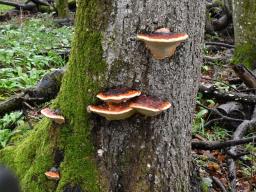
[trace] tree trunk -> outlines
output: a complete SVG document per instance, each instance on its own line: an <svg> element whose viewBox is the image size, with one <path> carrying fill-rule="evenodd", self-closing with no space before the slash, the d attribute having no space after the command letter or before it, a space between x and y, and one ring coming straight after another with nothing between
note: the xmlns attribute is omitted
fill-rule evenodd
<svg viewBox="0 0 256 192"><path fill-rule="evenodd" d="M251 67L254 65L252 64L256 62L256 38L254 33L256 30L256 19L255 21L256 13L256 1L254 0L233 0L233 18L235 37L236 50L235 51L235 57L234 59L235 63L242 63L247 65L245 66L249 66Z"/></svg>
<svg viewBox="0 0 256 192"><path fill-rule="evenodd" d="M56 5L58 17L63 18L65 18L69 16L69 9L68 0L56 0Z"/></svg>
<svg viewBox="0 0 256 192"><path fill-rule="evenodd" d="M164 0L160 1L120 0L105 1L93 0L79 0L78 5L76 27L69 64L62 85L59 95L52 107L60 108L66 119L66 124L58 126L45 119L39 123L31 133L15 147L6 148L0 152L0 160L14 168L21 179L23 190L37 192L60 191L77 188L84 191L149 192L186 192L190 190L189 178L190 174L191 148L191 127L200 72L201 56L201 47L204 31L204 3L196 0L191 1L185 0ZM171 109L155 117L147 118L137 115L123 121L108 121L95 115L87 114L86 107L96 101L95 96L99 90L113 86L129 86L140 90L145 93L169 100L173 105ZM169 27L176 32L187 32L191 38L178 48L173 58L168 58L160 61L153 59L143 43L136 41L136 34L142 32L150 32L160 27ZM61 180L57 183L48 182L43 173L52 166L61 164ZM98 156L96 151L100 149L104 151L103 156Z"/></svg>
<svg viewBox="0 0 256 192"><path fill-rule="evenodd" d="M232 0L223 0L225 8L226 8L229 16L230 16L231 18L233 9L232 6Z"/></svg>

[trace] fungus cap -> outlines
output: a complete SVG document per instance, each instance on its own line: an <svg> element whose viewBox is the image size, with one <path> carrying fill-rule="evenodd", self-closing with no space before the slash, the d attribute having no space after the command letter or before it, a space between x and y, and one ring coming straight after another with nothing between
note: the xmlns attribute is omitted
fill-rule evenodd
<svg viewBox="0 0 256 192"><path fill-rule="evenodd" d="M167 57L171 57L174 53L176 49L176 47L180 45L181 42L186 40L188 37L189 36L185 33L174 33L168 32L168 29L164 28L160 29L158 29L155 33L145 34L138 34L137 37L140 40L144 41L146 45L146 46L151 52L154 58L159 59L163 59Z"/></svg>
<svg viewBox="0 0 256 192"><path fill-rule="evenodd" d="M49 172L45 172L45 174L49 180L59 180L60 179L60 175L59 172L51 171L47 171Z"/></svg>
<svg viewBox="0 0 256 192"><path fill-rule="evenodd" d="M101 92L97 94L97 98L98 98L106 102L110 102L117 103L123 102L135 97L141 95L141 91L135 90L136 89L124 88L113 88L115 89L110 89L107 91Z"/></svg>
<svg viewBox="0 0 256 192"><path fill-rule="evenodd" d="M45 108L41 110L41 114L42 114L46 117L52 120L58 124L62 124L65 123L65 118L62 116L58 114L54 111L49 108Z"/></svg>
<svg viewBox="0 0 256 192"><path fill-rule="evenodd" d="M92 112L104 117L108 120L119 120L126 119L133 115L134 114L134 110L127 105L128 104L122 103L124 104L106 105L97 105L99 106L94 105L90 105L87 107L87 111L90 112Z"/></svg>
<svg viewBox="0 0 256 192"><path fill-rule="evenodd" d="M146 116L154 116L159 114L163 111L168 109L171 107L171 103L167 101L165 101L155 97L143 95L140 96L130 103L130 107L133 108L140 113Z"/></svg>

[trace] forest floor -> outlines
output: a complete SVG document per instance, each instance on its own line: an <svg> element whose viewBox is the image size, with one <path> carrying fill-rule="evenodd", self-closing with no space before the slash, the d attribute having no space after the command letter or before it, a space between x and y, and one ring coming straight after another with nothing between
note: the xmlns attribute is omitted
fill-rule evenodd
<svg viewBox="0 0 256 192"><path fill-rule="evenodd" d="M62 67L66 65L67 59L61 54L70 48L72 34L73 30L73 26L57 26L51 15L45 14L39 14L33 17L29 16L17 17L7 22L1 23L0 30L0 102L5 100L13 95L18 94L25 90L35 86L45 74ZM239 147L239 155L235 158L231 158L228 154L229 148L224 148L211 150L193 149L193 160L197 169L197 173L201 179L201 185L202 191L232 191L232 181L236 186L239 191L256 191L256 149L255 144L251 143ZM193 141L222 141L232 139L234 133L239 125L246 120L251 120L255 104L239 102L234 106L224 99L219 99L219 97L210 96L199 90L197 97L197 104L195 118L192 131L193 137ZM232 57L234 50L233 46L228 47L210 44L204 46L204 62L202 66L202 76L199 84L207 87L212 86L219 92L229 94L238 93L250 91L239 78L233 69L232 62ZM0 118L0 148L15 144L15 141L23 138L33 129L33 125L41 119L40 110L49 103L39 105L33 103L25 103L21 110L6 114ZM206 35L206 42L224 42L233 43L233 39L232 35L221 35L217 33L213 35ZM235 160L235 168L236 176L235 181L230 176L230 161ZM252 136L256 131L254 127L247 131L246 137ZM0 6L0 13L10 9L8 6ZM240 119L240 122L227 120L223 115L235 119ZM221 112L222 116L215 112L217 110Z"/></svg>

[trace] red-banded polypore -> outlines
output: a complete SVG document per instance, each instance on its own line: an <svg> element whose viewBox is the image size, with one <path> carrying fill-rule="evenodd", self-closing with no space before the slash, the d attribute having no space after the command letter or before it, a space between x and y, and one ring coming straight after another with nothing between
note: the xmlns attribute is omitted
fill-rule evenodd
<svg viewBox="0 0 256 192"><path fill-rule="evenodd" d="M104 117L108 120L119 120L126 119L133 115L134 114L134 110L132 108L131 109L127 103L121 103L117 104L111 104L95 105L90 105L87 107L87 111L90 112L92 112Z"/></svg>
<svg viewBox="0 0 256 192"><path fill-rule="evenodd" d="M115 89L110 89L106 91L98 93L97 96L97 98L101 99L102 101L115 103L119 103L124 102L130 99L140 95L141 93L142 92L134 89L126 88L113 88Z"/></svg>
<svg viewBox="0 0 256 192"><path fill-rule="evenodd" d="M134 109L138 112L146 116L154 116L159 114L163 111L168 109L171 107L171 103L170 103L167 101L162 100L156 97L141 95L132 101L129 106Z"/></svg>
<svg viewBox="0 0 256 192"><path fill-rule="evenodd" d="M60 115L56 112L49 108L45 108L41 110L41 114L50 119L58 124L62 124L65 123L65 119L64 117Z"/></svg>
<svg viewBox="0 0 256 192"><path fill-rule="evenodd" d="M156 97L141 95L141 91L136 90L127 88L117 88L113 89L103 92L101 92L96 96L100 99L106 102L100 105L89 105L86 110L90 113L95 113L106 118L108 120L120 120L130 118L134 113L138 112L146 116L154 116L159 114L163 111L171 107L171 104L167 101L162 100Z"/></svg>
<svg viewBox="0 0 256 192"><path fill-rule="evenodd" d="M176 49L176 47L180 45L181 42L186 40L189 36L185 33L171 33L169 29L165 28L162 28L157 30L153 33L145 34L139 34L137 35L137 39L145 42L146 46L151 52L154 58L159 59L163 59L167 57L171 57L174 53Z"/></svg>

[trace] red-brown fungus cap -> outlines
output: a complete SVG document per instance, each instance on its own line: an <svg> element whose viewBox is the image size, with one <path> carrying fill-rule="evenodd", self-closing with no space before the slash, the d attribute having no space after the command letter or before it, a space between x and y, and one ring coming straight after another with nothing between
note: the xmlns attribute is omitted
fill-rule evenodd
<svg viewBox="0 0 256 192"><path fill-rule="evenodd" d="M104 117L108 120L119 120L126 119L133 115L134 114L134 110L132 108L131 109L127 103L119 103L121 104L108 105L108 104L96 106L97 105L89 105L87 108L88 112L92 112Z"/></svg>
<svg viewBox="0 0 256 192"><path fill-rule="evenodd" d="M58 114L54 111L49 108L46 108L41 110L41 114L42 114L46 117L50 119L59 124L61 124L65 123L65 121L64 117Z"/></svg>
<svg viewBox="0 0 256 192"><path fill-rule="evenodd" d="M136 90L128 88L116 88L112 89L107 90L109 91L101 92L98 94L97 95L98 98L106 102L120 103L121 102L126 101L130 99L140 95L141 93L141 91Z"/></svg>
<svg viewBox="0 0 256 192"><path fill-rule="evenodd" d="M146 116L154 116L159 114L163 111L168 109L171 107L171 103L167 102L169 101L164 101L158 98L150 96L142 95L140 96L130 103L130 107L135 109L140 113Z"/></svg>
<svg viewBox="0 0 256 192"><path fill-rule="evenodd" d="M146 46L151 52L154 58L159 59L163 59L167 57L171 57L174 53L176 49L176 48L180 43L188 38L188 35L185 33L174 33L168 32L168 29L164 28L160 28L162 29L158 29L156 32L148 34L138 34L137 37L140 40L144 41L146 45Z"/></svg>
<svg viewBox="0 0 256 192"><path fill-rule="evenodd" d="M60 179L60 175L59 172L51 171L47 171L49 172L45 172L45 174L49 180L59 180Z"/></svg>

